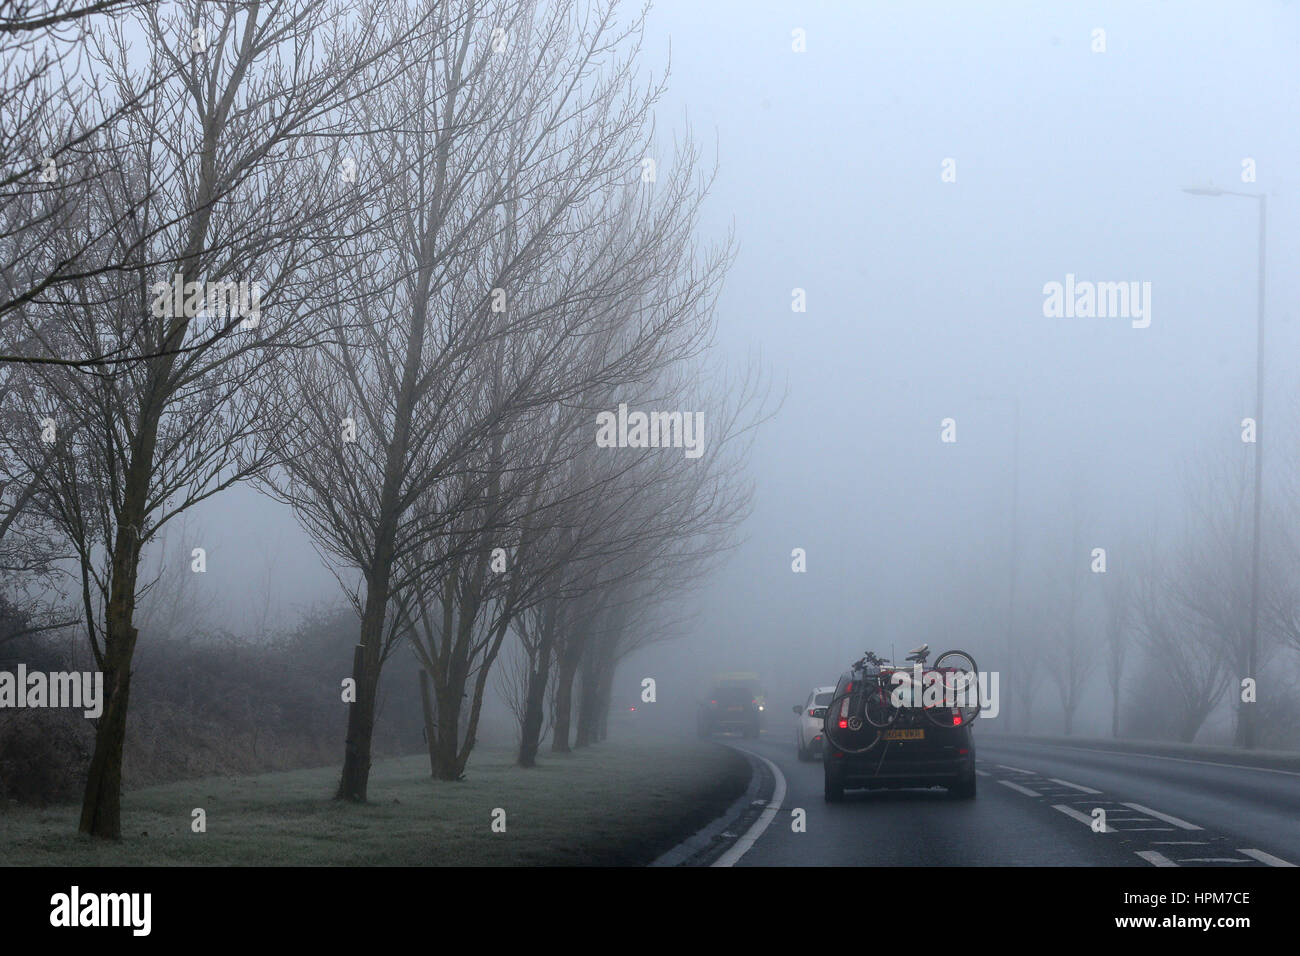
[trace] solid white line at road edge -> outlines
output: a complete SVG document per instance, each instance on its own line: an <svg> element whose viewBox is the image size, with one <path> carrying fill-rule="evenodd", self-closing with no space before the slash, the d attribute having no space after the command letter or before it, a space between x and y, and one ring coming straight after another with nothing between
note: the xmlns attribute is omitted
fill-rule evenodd
<svg viewBox="0 0 1300 956"><path fill-rule="evenodd" d="M786 792L786 780L779 768L771 761L762 755L739 747L733 747L737 750L763 760L774 774L776 783L772 798L758 819L737 842L711 865L715 867L729 867L734 865L753 845L774 819L784 799Z"/></svg>

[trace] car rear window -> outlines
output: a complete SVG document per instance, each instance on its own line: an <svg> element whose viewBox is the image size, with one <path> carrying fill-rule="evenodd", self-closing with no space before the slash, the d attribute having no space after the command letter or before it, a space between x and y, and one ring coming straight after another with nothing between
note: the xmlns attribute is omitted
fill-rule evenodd
<svg viewBox="0 0 1300 956"><path fill-rule="evenodd" d="M820 693L815 695L814 706L826 706L830 704L833 697L832 693Z"/></svg>

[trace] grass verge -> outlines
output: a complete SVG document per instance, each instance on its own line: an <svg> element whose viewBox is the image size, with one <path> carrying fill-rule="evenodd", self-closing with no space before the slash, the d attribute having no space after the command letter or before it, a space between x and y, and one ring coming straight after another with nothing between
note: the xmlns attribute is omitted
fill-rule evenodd
<svg viewBox="0 0 1300 956"><path fill-rule="evenodd" d="M367 806L342 804L331 799L339 770L326 768L227 778L204 778L141 789L123 795L123 840L111 845L76 834L79 807L69 805L39 809L13 806L0 814L0 861L7 865L97 866L150 865L396 865L639 865L647 863L720 814L747 786L750 769L742 756L717 744L632 730L622 737L565 755L544 754L539 766L526 770L513 765L513 751L476 747L463 782L434 781L424 755L384 760L373 765ZM193 809L206 810L207 833L191 832ZM491 831L494 809L505 810L505 833Z"/></svg>

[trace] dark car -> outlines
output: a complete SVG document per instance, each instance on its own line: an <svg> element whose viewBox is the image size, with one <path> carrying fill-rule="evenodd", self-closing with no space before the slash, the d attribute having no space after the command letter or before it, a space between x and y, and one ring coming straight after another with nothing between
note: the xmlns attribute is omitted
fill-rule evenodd
<svg viewBox="0 0 1300 956"><path fill-rule="evenodd" d="M710 689L707 697L700 702L698 721L699 736L707 737L716 731L741 732L746 738L756 738L760 735L764 705L764 697L755 674L716 680Z"/></svg>
<svg viewBox="0 0 1300 956"><path fill-rule="evenodd" d="M975 748L970 721L964 721L960 709L941 708L940 713L954 724L939 726L919 708L905 708L889 729L881 731L849 715L849 683L862 675L845 672L837 683L834 701L826 713L823 752L825 801L840 802L848 789L913 788L944 786L958 799L973 799L976 795Z"/></svg>

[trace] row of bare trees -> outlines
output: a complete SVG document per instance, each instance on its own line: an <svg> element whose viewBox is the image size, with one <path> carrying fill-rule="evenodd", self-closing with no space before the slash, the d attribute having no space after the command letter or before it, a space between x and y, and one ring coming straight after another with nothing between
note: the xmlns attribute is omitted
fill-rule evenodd
<svg viewBox="0 0 1300 956"><path fill-rule="evenodd" d="M571 710L588 736L616 661L656 632L648 607L671 617L748 508L738 469L763 401L756 375L733 384L706 373L714 306L732 246L699 247L695 237L709 176L689 135L664 154L653 129L663 81L645 81L638 66L643 13L627 16L615 0L408 0L184 1L53 7L54 20L13 3L2 36L27 56L5 61L3 118L5 171L0 206L0 378L4 420L0 553L35 582L63 570L62 593L76 600L107 693L83 800L81 831L110 838L120 835L120 789L143 554L170 521L238 482L249 481L292 508L360 615L340 798L366 800L381 668L403 646L420 658L432 771L447 779L465 772L491 670L508 640L530 650L529 698L544 699L554 671L556 748L568 747ZM698 458L677 447L597 447L595 415L621 406L667 410L681 421L700 410L707 425ZM532 763L540 728L531 710L522 722L521 763Z"/></svg>
<svg viewBox="0 0 1300 956"><path fill-rule="evenodd" d="M1285 475L1269 482L1261 540L1258 672L1250 673L1252 578L1252 462L1248 454L1211 456L1187 469L1181 512L1141 540L1131 535L1107 543L1104 572L1090 549L1102 541L1085 541L1078 512L1069 541L1061 540L1030 577L1026 591L1032 598L1016 613L1017 729L1035 730L1034 708L1050 700L1059 705L1064 733L1075 733L1077 716L1099 673L1104 677L1111 735L1167 736L1190 743L1212 716L1223 707L1230 711L1236 745L1253 746L1265 714L1289 713L1295 701L1291 675L1300 647L1300 520ZM1279 471L1295 456L1279 454Z"/></svg>

